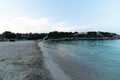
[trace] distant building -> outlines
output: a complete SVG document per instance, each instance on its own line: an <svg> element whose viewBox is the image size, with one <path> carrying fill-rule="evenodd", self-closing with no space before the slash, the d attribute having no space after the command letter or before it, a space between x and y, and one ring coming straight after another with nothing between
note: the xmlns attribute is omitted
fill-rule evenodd
<svg viewBox="0 0 120 80"><path fill-rule="evenodd" d="M97 35L98 36L103 36L99 30L97 33L96 31Z"/></svg>

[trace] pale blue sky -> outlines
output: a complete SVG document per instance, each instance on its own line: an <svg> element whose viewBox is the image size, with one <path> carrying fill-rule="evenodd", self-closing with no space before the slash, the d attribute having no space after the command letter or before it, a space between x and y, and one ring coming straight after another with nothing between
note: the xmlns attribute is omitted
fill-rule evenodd
<svg viewBox="0 0 120 80"><path fill-rule="evenodd" d="M1 33L6 30L9 30L15 32L47 32L56 30L61 31L79 31L77 32L92 31L94 30L99 31L106 31L120 33L119 31L120 29L120 0L0 0L0 29L1 27L0 33Z"/></svg>

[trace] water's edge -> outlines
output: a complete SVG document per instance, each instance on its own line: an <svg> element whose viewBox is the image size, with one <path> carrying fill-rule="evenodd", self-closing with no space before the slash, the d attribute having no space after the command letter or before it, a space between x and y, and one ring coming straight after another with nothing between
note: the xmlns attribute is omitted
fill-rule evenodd
<svg viewBox="0 0 120 80"><path fill-rule="evenodd" d="M43 46L43 42L39 42L41 43L38 43L39 47L40 47L42 52L43 52L44 61L47 68L50 72L54 78L56 80L71 80L70 76L66 75L63 70L59 67L57 63L56 64L50 55L49 55Z"/></svg>
<svg viewBox="0 0 120 80"><path fill-rule="evenodd" d="M120 69L120 44L120 40L116 40L98 41L92 41L89 40L85 41L57 41L47 42L43 43L43 47L45 52L52 57L52 59L56 64L57 62L57 66L64 71L64 74L66 74L70 76L72 80L117 80L119 79ZM48 64L51 65L51 64L52 63Z"/></svg>

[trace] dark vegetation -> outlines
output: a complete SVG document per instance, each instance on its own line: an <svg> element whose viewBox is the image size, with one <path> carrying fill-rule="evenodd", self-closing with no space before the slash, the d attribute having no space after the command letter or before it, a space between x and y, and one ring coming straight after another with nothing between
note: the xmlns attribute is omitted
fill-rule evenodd
<svg viewBox="0 0 120 80"><path fill-rule="evenodd" d="M3 32L0 36L1 38L10 39L23 40L33 40L42 39L48 34L44 33L40 33L42 34L36 33L15 33L8 31Z"/></svg>
<svg viewBox="0 0 120 80"><path fill-rule="evenodd" d="M31 40L46 39L116 39L120 38L120 36L114 33L106 32L95 32L95 31L83 33L73 32L60 32L56 31L48 33L15 33L8 31L3 32L1 35L0 33L0 38L3 39L8 39L23 40Z"/></svg>
<svg viewBox="0 0 120 80"><path fill-rule="evenodd" d="M62 40L68 39L72 39L70 40L75 39L116 39L120 38L120 36L114 33L106 32L95 32L95 31L83 33L73 32L75 33L69 32L61 32L53 31L55 32L50 32L48 35L48 39L64 39Z"/></svg>

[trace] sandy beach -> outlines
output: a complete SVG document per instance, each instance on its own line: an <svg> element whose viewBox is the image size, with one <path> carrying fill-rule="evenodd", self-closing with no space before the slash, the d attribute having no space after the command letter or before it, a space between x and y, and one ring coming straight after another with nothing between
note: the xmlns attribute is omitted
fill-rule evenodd
<svg viewBox="0 0 120 80"><path fill-rule="evenodd" d="M39 47L37 46L37 42L31 41L18 41L14 42L0 42L0 80L53 80L52 76L51 76L49 71L46 68L44 64L43 59L42 52L41 52Z"/></svg>

